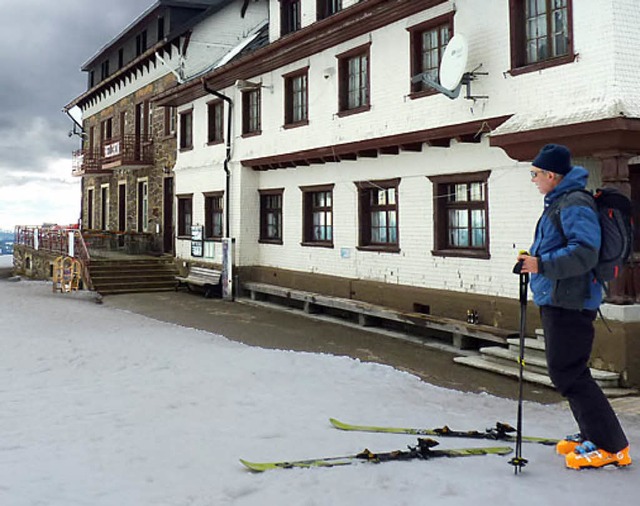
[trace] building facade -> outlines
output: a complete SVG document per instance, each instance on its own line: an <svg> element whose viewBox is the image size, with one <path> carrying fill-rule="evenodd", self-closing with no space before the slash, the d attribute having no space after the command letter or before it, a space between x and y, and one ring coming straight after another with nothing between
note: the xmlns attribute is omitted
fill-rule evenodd
<svg viewBox="0 0 640 506"><path fill-rule="evenodd" d="M525 2L521 0L378 0L331 2L311 0L269 1L269 45L153 98L158 107L176 107L180 134L175 168L177 237L175 251L180 264L222 264L221 237L234 238L235 269L239 279L256 281L370 302L409 311L422 311L464 320L467 309L476 309L483 324L517 329L518 280L511 272L518 251L529 247L543 200L529 179L530 160L546 142L566 143L574 152L574 162L589 169L591 189L608 183L622 187L637 203L639 196L640 114L637 88L633 85L640 35L634 28L640 19L640 7L632 0L616 0L605 7L598 0ZM636 306L635 262L614 289L615 302L627 304L608 312L615 322L614 336L599 340L597 355L605 368L633 372L640 363ZM454 100L411 78L424 72L436 78L446 43L456 34L465 36L469 48L467 69L470 85ZM203 230L204 248L194 257L190 232L194 224ZM536 326L536 314L531 310L531 325Z"/></svg>
<svg viewBox="0 0 640 506"><path fill-rule="evenodd" d="M66 111L78 106L82 113L82 148L74 154L74 175L82 178L82 230L118 237L115 246L125 244L124 237L135 236L136 251L173 253L175 232L173 171L177 150L177 116L174 108L155 108L151 101L152 97L214 67L254 38L267 21L267 11L264 3L254 5L242 0L220 0L180 1L158 0L124 30L83 65L82 70L88 74L88 90L65 107Z"/></svg>

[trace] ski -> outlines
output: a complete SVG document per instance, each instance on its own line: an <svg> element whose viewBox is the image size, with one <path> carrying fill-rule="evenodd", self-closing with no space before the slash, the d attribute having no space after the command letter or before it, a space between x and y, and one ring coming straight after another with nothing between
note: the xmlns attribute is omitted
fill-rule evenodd
<svg viewBox="0 0 640 506"><path fill-rule="evenodd" d="M356 425L345 423L333 418L328 419L332 425L340 430L351 431L402 434L425 436L455 437L475 439L486 439L490 440L516 442L516 436L512 435L517 430L508 424L497 422L495 427L480 431L475 430L467 431L463 431L453 430L446 426L430 429L372 426ZM521 441L546 445L554 445L559 441L555 439L539 437L523 436Z"/></svg>
<svg viewBox="0 0 640 506"><path fill-rule="evenodd" d="M506 455L514 451L509 447L481 447L450 449L432 449L440 443L432 439L420 438L416 447L408 446L406 450L400 450L378 453L374 453L366 449L357 454L343 456L276 462L265 462L259 463L240 459L241 463L252 471L261 472L274 469L306 468L319 467L329 467L351 465L359 462L378 463L393 461L424 460L441 457L461 457L485 455Z"/></svg>

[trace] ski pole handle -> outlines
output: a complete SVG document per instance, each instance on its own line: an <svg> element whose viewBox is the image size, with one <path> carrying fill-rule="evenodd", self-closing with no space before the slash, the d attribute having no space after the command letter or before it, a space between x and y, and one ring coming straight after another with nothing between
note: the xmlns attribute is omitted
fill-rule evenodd
<svg viewBox="0 0 640 506"><path fill-rule="evenodd" d="M513 273L516 274L521 274L521 272L523 265L524 260L519 260L515 265L513 269ZM520 250L518 255L529 255L529 252L525 250Z"/></svg>

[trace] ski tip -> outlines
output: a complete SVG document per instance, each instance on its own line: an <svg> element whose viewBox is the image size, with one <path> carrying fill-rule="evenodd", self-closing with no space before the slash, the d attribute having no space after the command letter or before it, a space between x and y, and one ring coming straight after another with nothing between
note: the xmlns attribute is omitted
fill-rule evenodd
<svg viewBox="0 0 640 506"><path fill-rule="evenodd" d="M330 416L329 421L334 427L341 429L343 429L347 426L344 423L334 418L331 418Z"/></svg>
<svg viewBox="0 0 640 506"><path fill-rule="evenodd" d="M240 462L247 468L252 471L257 472L262 472L270 468L267 464L251 462L243 459L239 459Z"/></svg>

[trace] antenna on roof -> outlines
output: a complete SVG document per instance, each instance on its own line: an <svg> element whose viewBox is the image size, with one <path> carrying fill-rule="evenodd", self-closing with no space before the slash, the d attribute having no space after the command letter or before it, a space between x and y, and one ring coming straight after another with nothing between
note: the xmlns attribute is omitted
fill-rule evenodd
<svg viewBox="0 0 640 506"><path fill-rule="evenodd" d="M466 85L466 99L471 99L473 100L490 98L487 96L475 96L471 95L471 82L475 80L480 75L489 75L485 72L476 72L483 65L481 64L470 72L465 72L468 60L468 44L465 37L460 34L456 34L450 40L445 49L439 69L439 83L432 79L431 72L425 72L418 74L412 78L412 83L423 83L433 88L451 99L455 99L459 96L462 85Z"/></svg>

